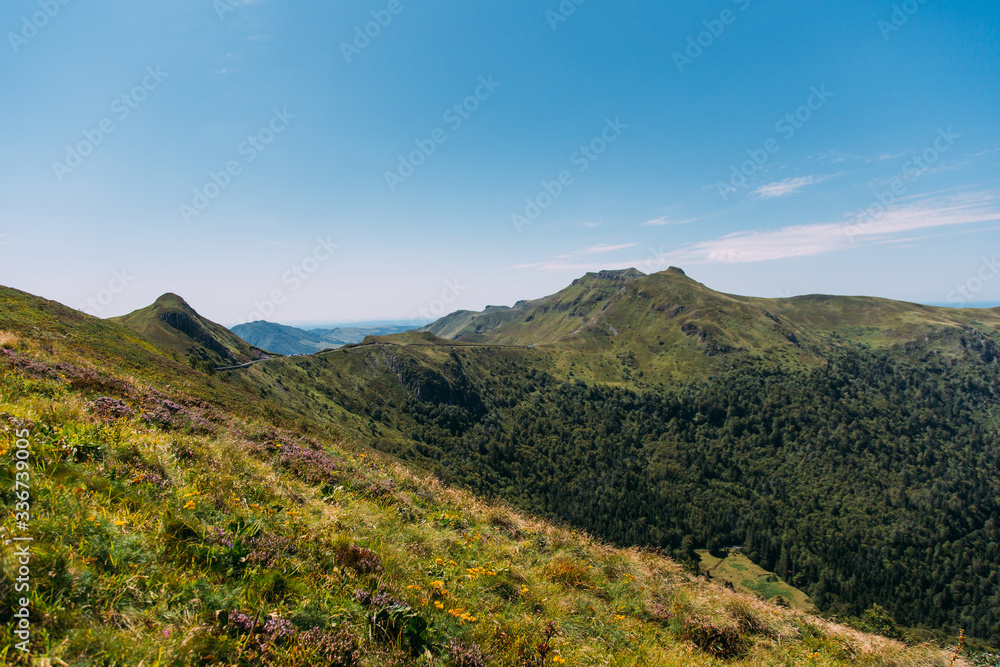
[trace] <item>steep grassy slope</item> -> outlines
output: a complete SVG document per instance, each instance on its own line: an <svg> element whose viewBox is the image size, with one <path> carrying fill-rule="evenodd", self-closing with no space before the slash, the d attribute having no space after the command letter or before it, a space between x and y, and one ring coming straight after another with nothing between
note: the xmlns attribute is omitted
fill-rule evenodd
<svg viewBox="0 0 1000 667"><path fill-rule="evenodd" d="M19 594L29 597L31 649L48 664L99 665L275 664L504 666L555 665L947 665L949 655L929 647L912 648L782 609L686 575L675 563L650 551L613 549L575 531L532 520L419 477L355 443L327 438L304 421L293 431L277 427L266 415L266 402L190 369L184 387L170 381L171 354L113 324L7 289L0 306L0 496L5 507L13 507L16 461L25 460L30 482L28 527L7 516L2 526L8 536L32 536L29 592L14 592L16 558L9 546L0 549L0 654L7 664L29 664L13 633ZM242 410L206 400L243 398ZM281 358L247 370L290 362Z"/></svg>
<svg viewBox="0 0 1000 667"><path fill-rule="evenodd" d="M161 346L175 351L193 363L202 363L206 367L236 365L273 356L260 349L250 345L229 330L200 316L179 295L165 294L158 298L152 305L113 320L153 340Z"/></svg>
<svg viewBox="0 0 1000 667"><path fill-rule="evenodd" d="M185 341L181 333L172 342L179 348L165 347L117 321L97 319L57 303L16 290L0 286L0 329L30 342L51 361L81 367L96 374L110 372L121 378L135 378L144 383L151 383L183 393L195 401L204 400L235 412L247 411L251 402L258 402L254 409L285 425L301 422L302 416L285 409L280 402L260 401L261 393L281 395L280 385L256 379L252 382L244 376L232 375L225 378L207 378L200 373L193 373L183 351L199 345L194 339ZM209 364L207 369L215 369L214 364Z"/></svg>
<svg viewBox="0 0 1000 667"><path fill-rule="evenodd" d="M782 603L807 613L815 613L819 611L805 593L793 587L776 575L761 568L739 552L716 555L708 550L697 550L697 554L700 560L700 571L714 579L728 583L738 590Z"/></svg>
<svg viewBox="0 0 1000 667"><path fill-rule="evenodd" d="M429 332L367 339L366 343L311 358L273 361L240 374L251 381L280 382L286 403L302 413L350 412L357 436L448 481L587 529L617 543L651 545L693 562L693 548L743 545L752 560L803 588L827 612L858 615L878 603L909 624L940 628L962 626L995 642L999 632L994 575L982 565L999 557L997 468L1000 464L1000 367L996 355L998 312L942 309L870 298L818 297L765 300L716 293L675 270L651 276L590 275L544 303L519 304L516 317L486 331L443 341Z"/></svg>
<svg viewBox="0 0 1000 667"><path fill-rule="evenodd" d="M822 364L796 371L758 362L688 382L682 389L646 384L564 382L557 375L567 353L549 346L526 348L442 342L410 335L403 344L384 339L311 358L280 360L252 368L248 373L279 379L296 411L344 409L365 422L357 436L445 479L587 529L617 543L653 545L691 561L693 548L743 545L754 561L791 579L826 611L856 615L877 602L908 623L944 628L960 624L981 637L995 637L994 573L982 565L997 558L999 481L993 472L1000 464L1000 379L995 361L985 361L983 349L967 345L952 356L936 353L937 340L894 352L845 345Z"/></svg>

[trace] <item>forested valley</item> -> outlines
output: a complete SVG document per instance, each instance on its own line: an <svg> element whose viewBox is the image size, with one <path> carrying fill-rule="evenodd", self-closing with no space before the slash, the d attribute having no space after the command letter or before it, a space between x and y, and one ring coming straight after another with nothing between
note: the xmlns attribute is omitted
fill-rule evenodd
<svg viewBox="0 0 1000 667"><path fill-rule="evenodd" d="M998 587L1000 488L1000 445L996 425L1000 393L995 364L971 355L961 362L930 356L917 362L856 346L842 349L825 364L810 370L785 370L754 363L674 389L655 385L624 387L557 381L544 372L510 362L504 373L475 374L455 351L450 371L462 381L399 404L374 400L364 406L370 416L407 434L417 445L410 449L388 446L402 457L431 462L443 479L587 530L617 544L657 547L690 564L696 548L742 547L751 559L805 591L826 613L858 615L876 602L906 624L963 627L978 637L1000 638Z"/></svg>

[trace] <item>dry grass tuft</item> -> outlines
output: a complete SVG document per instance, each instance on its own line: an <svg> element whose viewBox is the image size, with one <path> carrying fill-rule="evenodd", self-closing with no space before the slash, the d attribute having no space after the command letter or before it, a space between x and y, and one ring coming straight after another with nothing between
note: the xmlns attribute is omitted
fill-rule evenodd
<svg viewBox="0 0 1000 667"><path fill-rule="evenodd" d="M728 660L738 657L746 651L748 645L737 628L726 624L719 618L710 618L696 614L690 614L683 619L683 625L680 636L683 640L691 642L704 652L718 659Z"/></svg>
<svg viewBox="0 0 1000 667"><path fill-rule="evenodd" d="M514 540L521 539L524 535L521 529L521 525L516 516L509 508L499 506L495 506L488 509L485 516L486 522L491 526L505 533Z"/></svg>
<svg viewBox="0 0 1000 667"><path fill-rule="evenodd" d="M13 349L17 347L19 342L18 338L12 333L5 331L0 331L0 348L9 349Z"/></svg>
<svg viewBox="0 0 1000 667"><path fill-rule="evenodd" d="M744 596L733 596L725 605L725 609L728 615L734 622L742 634L755 635L772 639L777 639L783 634L777 623L772 620L767 612L764 604Z"/></svg>
<svg viewBox="0 0 1000 667"><path fill-rule="evenodd" d="M589 588L592 582L590 572L587 567L568 557L561 555L555 558L545 566L545 573L552 581L580 588Z"/></svg>

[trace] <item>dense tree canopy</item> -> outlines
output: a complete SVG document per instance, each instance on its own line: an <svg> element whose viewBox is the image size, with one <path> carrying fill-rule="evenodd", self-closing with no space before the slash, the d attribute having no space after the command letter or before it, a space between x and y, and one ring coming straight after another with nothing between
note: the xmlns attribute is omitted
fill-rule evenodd
<svg viewBox="0 0 1000 667"><path fill-rule="evenodd" d="M791 371L749 365L674 391L657 386L629 388L554 381L543 372L523 368L478 378L465 374L461 389L421 391L403 405L374 407L379 418L403 431L420 444L412 455L437 462L442 477L539 513L578 525L615 543L657 546L687 560L692 548L742 546L750 558L806 591L824 611L857 615L877 602L905 623L964 628L981 637L1000 638L997 565L1000 561L1000 438L996 427L1000 390L996 363L974 358L960 364L928 357L915 365L897 357L856 348L811 371Z"/></svg>

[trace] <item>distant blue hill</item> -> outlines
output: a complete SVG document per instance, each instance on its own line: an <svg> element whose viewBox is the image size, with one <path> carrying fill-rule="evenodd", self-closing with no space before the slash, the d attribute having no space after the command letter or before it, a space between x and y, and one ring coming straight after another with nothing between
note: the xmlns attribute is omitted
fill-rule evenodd
<svg viewBox="0 0 1000 667"><path fill-rule="evenodd" d="M339 327L306 330L295 327L264 321L258 321L232 327L231 331L243 340L263 350L284 355L297 355L312 354L327 349L336 349L345 345L360 342L368 335L386 335L398 333L418 328L420 324L408 323L380 324L363 322Z"/></svg>
<svg viewBox="0 0 1000 667"><path fill-rule="evenodd" d="M934 303L926 304L932 306L952 308L963 308L984 309L988 309L1000 307L1000 302L974 302L965 304L943 303Z"/></svg>

